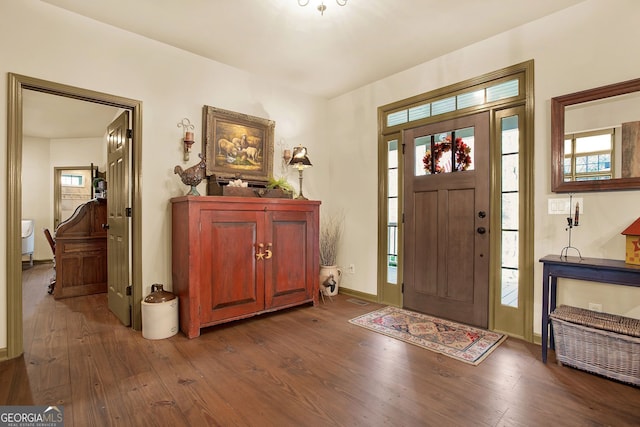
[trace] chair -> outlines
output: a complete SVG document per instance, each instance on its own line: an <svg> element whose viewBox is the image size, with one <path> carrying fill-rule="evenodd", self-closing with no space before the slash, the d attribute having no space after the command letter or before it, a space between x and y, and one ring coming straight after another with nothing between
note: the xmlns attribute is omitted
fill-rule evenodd
<svg viewBox="0 0 640 427"><path fill-rule="evenodd" d="M50 283L48 287L48 294L52 294L54 290L56 282L56 276L55 271L56 265L55 256L56 250L55 252L56 246L55 240L52 236L49 229L45 228L44 231L45 236L51 248L53 255L53 262L54 274L52 278L50 279Z"/></svg>

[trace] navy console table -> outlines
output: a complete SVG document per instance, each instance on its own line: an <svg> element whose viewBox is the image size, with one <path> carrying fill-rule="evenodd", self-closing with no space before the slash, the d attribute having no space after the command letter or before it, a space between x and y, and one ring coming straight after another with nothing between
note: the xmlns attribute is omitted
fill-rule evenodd
<svg viewBox="0 0 640 427"><path fill-rule="evenodd" d="M565 278L620 285L640 287L640 266L628 264L621 260L615 260L594 258L564 257L557 255L548 255L540 259L543 264L542 327L542 362L546 364L548 344L550 340L552 350L554 347L553 336L549 337L549 315L556 307L557 278Z"/></svg>

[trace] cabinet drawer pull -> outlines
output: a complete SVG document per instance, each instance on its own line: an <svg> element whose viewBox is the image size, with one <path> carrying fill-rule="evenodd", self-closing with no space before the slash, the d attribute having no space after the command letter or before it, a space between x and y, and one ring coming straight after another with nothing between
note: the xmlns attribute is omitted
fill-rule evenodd
<svg viewBox="0 0 640 427"><path fill-rule="evenodd" d="M272 243L268 243L267 246L267 248L265 252L265 259L269 259L272 258L272 251L269 249L272 247Z"/></svg>
<svg viewBox="0 0 640 427"><path fill-rule="evenodd" d="M255 253L255 255L256 259L261 260L259 259L264 259L265 254L262 250L262 248L265 246L261 243L257 245L256 255Z"/></svg>

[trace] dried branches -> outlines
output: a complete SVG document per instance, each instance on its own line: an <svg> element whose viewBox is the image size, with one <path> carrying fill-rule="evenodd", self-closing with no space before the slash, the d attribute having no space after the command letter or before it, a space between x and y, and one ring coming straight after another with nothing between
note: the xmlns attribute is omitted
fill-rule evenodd
<svg viewBox="0 0 640 427"><path fill-rule="evenodd" d="M322 220L320 230L320 265L332 266L337 264L338 245L342 235L344 218L343 214L332 214Z"/></svg>

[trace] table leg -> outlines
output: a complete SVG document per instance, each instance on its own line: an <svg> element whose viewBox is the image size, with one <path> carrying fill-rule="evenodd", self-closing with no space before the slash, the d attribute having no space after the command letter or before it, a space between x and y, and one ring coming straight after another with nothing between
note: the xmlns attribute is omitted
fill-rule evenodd
<svg viewBox="0 0 640 427"><path fill-rule="evenodd" d="M556 308L557 284L558 279L555 275L551 277L550 292L550 302L549 313L552 313ZM549 320L549 334L550 348L555 350L555 344L553 332L553 324Z"/></svg>
<svg viewBox="0 0 640 427"><path fill-rule="evenodd" d="M549 323L549 282L550 278L549 271L549 267L545 264L543 267L542 299L542 340L541 344L542 350L542 362L546 363L547 359Z"/></svg>

